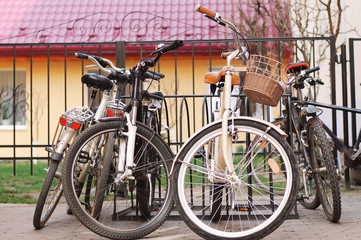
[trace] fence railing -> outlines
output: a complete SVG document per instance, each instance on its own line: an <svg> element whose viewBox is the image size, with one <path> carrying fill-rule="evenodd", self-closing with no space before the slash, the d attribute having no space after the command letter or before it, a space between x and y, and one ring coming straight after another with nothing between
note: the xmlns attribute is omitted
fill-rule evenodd
<svg viewBox="0 0 361 240"><path fill-rule="evenodd" d="M16 164L20 161L31 161L31 166L28 173L33 174L33 163L37 160L48 160L48 154L42 149L52 144L52 136L57 125L59 116L67 109L75 106L84 105L88 100L87 89L79 83L81 75L90 70L84 67L92 63L77 59L71 55L75 52L83 52L108 58L116 62L117 66L129 68L141 58L147 56L158 42L117 42L115 43L85 43L63 44L6 44L0 45L0 76L7 76L7 82L2 82L0 86L0 133L2 137L0 141L0 161L12 161L14 169L16 175ZM167 76L155 88L162 91L165 96L165 102L162 120L171 127L167 141L174 151L178 150L180 145L200 127L211 120L212 96L203 82L205 72L219 69L225 63L220 58L219 54L231 46L233 40L202 40L200 41L185 41L185 46L177 51L164 56L155 70L163 73ZM281 61L297 61L305 58L297 47L300 43L305 44L311 49L310 65L316 65L320 60L316 53L316 45L330 43L334 45L334 37L324 38L283 38L249 39L250 44L263 44L273 47L264 52ZM269 120L278 110L250 103L248 114ZM329 65L330 69L322 69L323 73L330 76L330 85L335 81L335 49L331 46ZM12 114L4 115L5 101ZM288 49L281 47L287 45ZM21 70L26 73L21 75Z"/></svg>

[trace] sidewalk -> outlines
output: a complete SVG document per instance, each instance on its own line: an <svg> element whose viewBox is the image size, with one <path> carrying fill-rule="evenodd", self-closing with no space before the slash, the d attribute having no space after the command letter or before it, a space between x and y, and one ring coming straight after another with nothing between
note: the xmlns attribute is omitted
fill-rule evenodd
<svg viewBox="0 0 361 240"><path fill-rule="evenodd" d="M292 239L313 240L318 239L337 240L341 239L352 240L360 239L361 233L361 188L348 191L342 191L342 215L339 223L330 223L326 218L321 207L315 210L307 210L298 204L299 219L291 219L287 220L274 232L265 238L267 240ZM66 239L87 240L104 239L93 233L82 225L74 216L70 216L66 214L66 204L60 204L47 224L46 227L40 230L34 230L32 223L33 212L35 207L34 205L16 204L0 204L0 214L1 218L0 229L0 240L20 239L35 240L42 239L47 240ZM180 239L195 240L202 239L193 233L182 221L168 220L156 231L144 238L150 240L160 240L164 239L171 240Z"/></svg>

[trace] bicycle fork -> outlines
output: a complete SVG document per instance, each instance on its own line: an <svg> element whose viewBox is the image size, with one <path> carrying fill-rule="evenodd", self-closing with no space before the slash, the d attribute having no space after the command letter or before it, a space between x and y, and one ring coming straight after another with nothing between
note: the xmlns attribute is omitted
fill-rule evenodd
<svg viewBox="0 0 361 240"><path fill-rule="evenodd" d="M123 154L119 154L118 163L118 171L117 175L115 179L115 183L121 183L128 179L134 179L133 175L132 177L133 172L134 156L135 147L135 143L137 127L132 121L129 113L125 113L126 120L127 122L128 132L123 132L122 135L127 136L127 140L126 142L124 138L121 138L120 143L119 149L120 153L126 153L125 155Z"/></svg>
<svg viewBox="0 0 361 240"><path fill-rule="evenodd" d="M139 94L138 90L141 79L138 77L135 78L134 85L133 94L131 102L132 102L132 108L130 113L125 112L125 116L127 123L127 127L128 131L121 133L127 137L127 141L121 141L122 146L118 146L123 150L126 148L125 160L121 151L118 159L118 165L117 174L114 180L115 184L119 184L123 182L128 179L134 179L133 172L135 144L137 128L136 124L137 120L137 117L139 102L138 103Z"/></svg>

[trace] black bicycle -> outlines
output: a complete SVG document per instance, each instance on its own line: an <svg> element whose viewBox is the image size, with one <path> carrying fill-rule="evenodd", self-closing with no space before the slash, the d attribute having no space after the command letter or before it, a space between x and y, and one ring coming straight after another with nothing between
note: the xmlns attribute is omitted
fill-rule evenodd
<svg viewBox="0 0 361 240"><path fill-rule="evenodd" d="M173 181L168 178L173 158L173 154L160 135L161 125L159 120L160 109L163 96L160 92L150 92L142 89L142 82L152 74L164 77L162 74L150 72L149 68L154 67L162 55L168 51L174 50L183 45L183 41L175 41L167 46L160 44L150 56L143 59L131 69L124 83L131 85L132 93L129 102L124 105L122 116L101 119L100 122L82 132L75 140L69 150L64 163L63 183L65 196L72 212L84 225L94 232L102 236L113 239L133 239L142 237L156 230L166 219L173 207ZM77 181L84 172L82 165L90 166L86 171L91 172L91 179L88 177L92 183L92 187L88 192L77 188Z"/></svg>
<svg viewBox="0 0 361 240"><path fill-rule="evenodd" d="M323 126L325 126L318 116L319 110L315 107L308 104L308 97L302 94L302 90L308 85L323 84L319 80L315 80L310 74L319 70L319 67L310 68L306 62L295 62L287 65L286 70L290 77L286 93L282 100L284 107L282 121L285 132L288 133L288 142L293 145L298 161L301 177L300 192L301 190L301 203L305 208L314 209L322 204L323 209L328 219L333 222L337 222L341 216L341 197L339 183L339 176L332 150L332 142L328 136Z"/></svg>

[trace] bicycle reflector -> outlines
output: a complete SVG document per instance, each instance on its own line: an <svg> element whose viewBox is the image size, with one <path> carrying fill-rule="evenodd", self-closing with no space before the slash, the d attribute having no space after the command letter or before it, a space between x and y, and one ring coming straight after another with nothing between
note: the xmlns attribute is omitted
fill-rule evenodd
<svg viewBox="0 0 361 240"><path fill-rule="evenodd" d="M59 121L62 126L70 127L71 129L78 130L81 126L82 124L81 123L68 121L66 118L62 117L60 117L60 121Z"/></svg>
<svg viewBox="0 0 361 240"><path fill-rule="evenodd" d="M280 173L280 168L277 162L275 162L277 161L271 158L269 158L268 161L268 163L273 173L277 175L278 174Z"/></svg>

